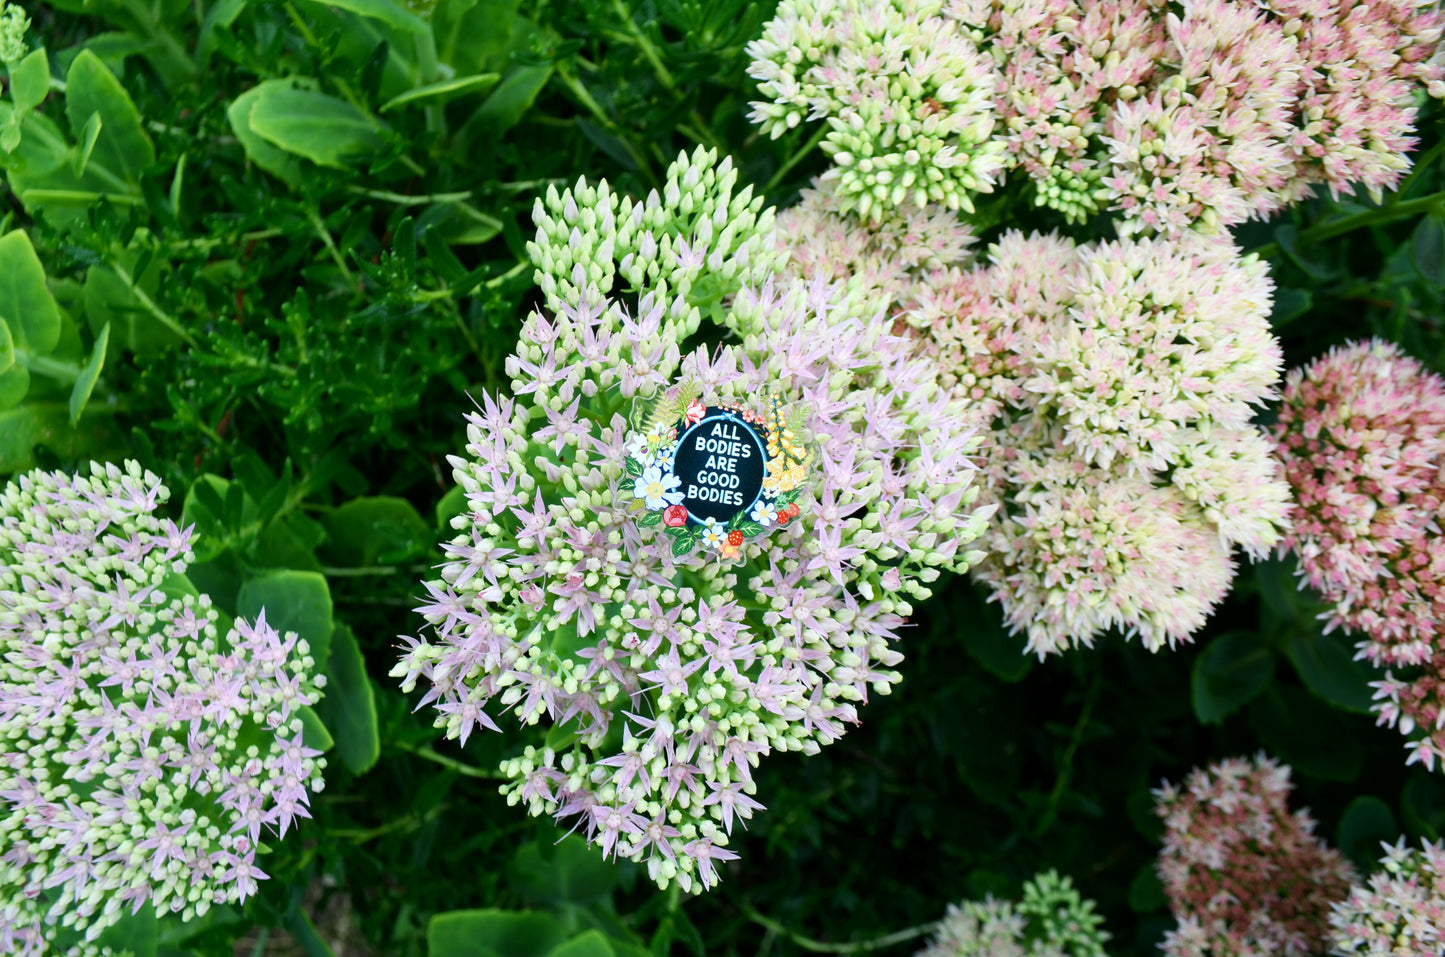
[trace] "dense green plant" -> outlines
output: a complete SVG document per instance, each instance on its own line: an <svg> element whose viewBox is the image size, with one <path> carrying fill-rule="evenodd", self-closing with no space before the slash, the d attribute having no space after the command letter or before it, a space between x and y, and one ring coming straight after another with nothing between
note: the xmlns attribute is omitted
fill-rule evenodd
<svg viewBox="0 0 1445 957"><path fill-rule="evenodd" d="M1233 593L1192 645L1155 654L1117 640L1037 664L966 579L942 579L905 633L899 690L866 706L861 727L817 756L782 755L756 772L769 809L733 835L726 881L705 898L657 891L632 862L606 863L576 837L512 810L497 790L504 738L477 734L458 749L389 680L397 634L415 634L418 590L463 504L444 456L462 448L467 391L505 387L504 361L538 293L527 256L535 197L585 176L642 197L682 148L717 147L771 204L786 206L827 161L805 128L772 140L748 124L747 44L774 6L742 0L220 0L208 3L67 0L29 10L28 51L7 46L0 146L0 475L103 458L137 458L176 491L168 515L196 529L192 582L228 616L266 607L275 624L307 635L327 683L313 740L328 747L326 785L297 834L272 843L256 898L185 924L142 912L101 941L144 955L267 953L285 933L301 951L445 957L466 953L527 954L789 954L893 936L896 954L915 949L950 901L1019 897L1030 875L1055 868L1099 906L1114 954L1149 954L1170 923L1154 867L1160 829L1148 790L1213 759L1265 749L1295 768L1296 792L1347 857L1368 868L1380 840L1445 834L1445 788L1438 776L1404 764L1400 736L1368 715L1372 677L1282 560L1242 568ZM1363 195L1316 199L1235 233L1267 262L1278 286L1272 323L1293 366L1343 341L1380 334L1437 370L1445 369L1445 181L1440 112L1427 107L1414 173L1378 206ZM978 205L989 222L1024 228L1063 226L1063 215L1007 192Z"/></svg>

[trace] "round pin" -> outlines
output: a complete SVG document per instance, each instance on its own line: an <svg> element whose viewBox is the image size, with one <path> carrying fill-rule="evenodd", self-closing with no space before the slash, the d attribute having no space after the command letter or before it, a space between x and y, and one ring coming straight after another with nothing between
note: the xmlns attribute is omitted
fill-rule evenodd
<svg viewBox="0 0 1445 957"><path fill-rule="evenodd" d="M692 523L704 524L711 520L725 525L753 507L762 492L766 466L766 443L753 426L732 410L719 407L706 407L700 419L686 429L679 438L671 470L678 480L684 506Z"/></svg>

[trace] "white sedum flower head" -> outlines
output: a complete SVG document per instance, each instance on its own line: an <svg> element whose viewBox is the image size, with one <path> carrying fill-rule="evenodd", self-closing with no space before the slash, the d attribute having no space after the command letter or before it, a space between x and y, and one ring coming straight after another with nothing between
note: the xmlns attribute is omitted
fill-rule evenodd
<svg viewBox="0 0 1445 957"><path fill-rule="evenodd" d="M153 514L169 495L158 479L131 461L125 466L92 464L89 476L33 471L9 483L0 494L0 846L0 952L37 956L56 927L74 927L92 940L126 911L151 903L157 911L192 918L214 905L243 901L264 877L255 857L264 831L283 835L297 818L307 817L308 791L320 791L323 761L303 744L298 709L317 702L321 684L305 641L290 633L281 636L263 620L223 628L221 614L181 576L191 557L190 532Z"/></svg>

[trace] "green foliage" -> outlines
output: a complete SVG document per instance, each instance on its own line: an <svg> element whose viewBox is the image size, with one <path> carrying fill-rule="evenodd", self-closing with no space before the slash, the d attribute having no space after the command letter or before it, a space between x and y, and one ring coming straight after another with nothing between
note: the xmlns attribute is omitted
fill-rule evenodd
<svg viewBox="0 0 1445 957"><path fill-rule="evenodd" d="M400 957L801 954L800 936L840 946L936 921L949 901L1019 896L1029 875L1056 868L1099 904L1114 955L1147 955L1169 923L1153 863L1159 836L1148 790L1213 759L1265 749L1295 766L1298 795L1348 855L1365 865L1383 837L1445 835L1445 783L1404 761L1402 738L1367 714L1374 674L1353 659L1352 636L1322 633L1319 605L1282 561L1249 566L1196 645L1152 655L1120 640L1037 663L967 581L943 582L906 631L903 687L861 709L863 725L817 756L778 755L757 770L762 811L729 844L741 855L718 890L695 900L653 890L634 864L605 861L578 837L530 820L496 793L495 766L522 741L543 745L545 728L474 735L464 749L445 743L388 676L399 635L416 633L420 588L450 518L468 509L445 458L461 449L468 390L497 389L521 319L538 302L526 251L534 199L549 187L606 177L619 194L646 195L679 151L702 145L732 156L745 183L784 206L823 164L800 131L770 142L747 124L746 46L772 7L744 0L288 0L284 2L65 0L33 9L28 52L9 61L0 109L0 160L8 190L0 211L0 473L127 455L140 459L177 490L171 516L195 528L198 561L188 575L228 615L255 613L306 634L328 691L318 711L303 712L308 743L328 749L327 783L297 835L271 844L259 897L186 926L143 911L104 940L143 955L217 957L289 935L304 952L323 955L340 933L329 915L344 913L369 952ZM1323 196L1237 235L1270 260L1278 287L1273 318L1292 366L1346 340L1381 334L1445 370L1445 222L1439 113L1425 114L1417 169L1384 205ZM979 205L985 243L1003 228L1057 224L1005 192Z"/></svg>

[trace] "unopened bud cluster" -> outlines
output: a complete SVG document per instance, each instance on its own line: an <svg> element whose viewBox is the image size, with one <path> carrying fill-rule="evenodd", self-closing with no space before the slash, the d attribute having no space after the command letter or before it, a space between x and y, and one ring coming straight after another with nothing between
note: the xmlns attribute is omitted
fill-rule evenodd
<svg viewBox="0 0 1445 957"><path fill-rule="evenodd" d="M6 954L41 954L54 927L74 927L92 939L125 912L149 904L188 920L215 905L240 902L256 891L258 845L267 830L283 835L297 818L307 817L308 790L320 791L323 762L303 745L298 709L316 703L321 683L304 639L278 634L263 619L223 628L221 615L182 575L191 558L190 532L153 514L168 497L164 485L132 462L124 467L94 464L87 476L33 471L9 483L0 494L0 829L0 941Z"/></svg>
<svg viewBox="0 0 1445 957"><path fill-rule="evenodd" d="M1105 957L1104 945L1111 936L1102 929L1103 918L1094 912L1094 902L1082 899L1069 878L1050 870L1024 883L1023 899L1017 903L990 898L949 906L928 945L916 957Z"/></svg>
<svg viewBox="0 0 1445 957"><path fill-rule="evenodd" d="M448 736L465 739L509 711L520 723L549 725L547 741L503 763L508 799L582 830L607 853L646 862L653 880L698 890L715 884L731 831L759 810L752 770L772 750L815 752L858 721L857 707L898 680L897 631L943 569L963 569L981 558L967 546L982 532L988 512L975 509L970 455L976 447L955 398L936 384L933 366L875 318L850 312L833 283L754 280L752 271L774 245L763 233L744 263L737 244L711 245L729 226L708 225L664 200L654 221L624 244L615 235L625 217L602 217L578 248L611 249L619 276L633 248L650 253L629 310L579 262L549 296L554 313L530 316L508 367L512 396L481 396L481 411L469 417L467 456L451 459L468 504L423 613L431 633L412 640L394 673L407 691L421 683ZM769 389L790 407L805 409L811 475L800 517L764 536L748 539L726 564L706 549L678 554L661 526L648 527L625 465L636 437L632 405L685 383L707 404L750 406ZM559 222L584 219L583 199L613 204L602 187L548 198L533 255L556 246L547 233ZM706 329L725 344L682 354L679 331L698 327L696 292L708 287L724 322ZM730 178L725 164L699 173L695 182L712 184L693 208L721 209ZM684 156L670 174L685 183L698 164ZM749 231L771 221L771 211L744 211Z"/></svg>

